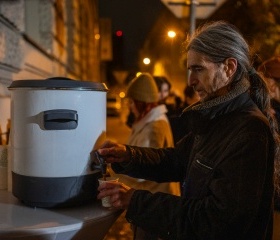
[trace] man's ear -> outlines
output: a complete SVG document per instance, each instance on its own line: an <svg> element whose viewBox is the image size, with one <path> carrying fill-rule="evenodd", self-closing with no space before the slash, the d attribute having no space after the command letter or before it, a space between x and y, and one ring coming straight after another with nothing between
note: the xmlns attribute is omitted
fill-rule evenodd
<svg viewBox="0 0 280 240"><path fill-rule="evenodd" d="M231 78L236 71L237 69L237 60L234 58L227 58L224 63L225 65L224 64L225 68L225 71L228 78Z"/></svg>

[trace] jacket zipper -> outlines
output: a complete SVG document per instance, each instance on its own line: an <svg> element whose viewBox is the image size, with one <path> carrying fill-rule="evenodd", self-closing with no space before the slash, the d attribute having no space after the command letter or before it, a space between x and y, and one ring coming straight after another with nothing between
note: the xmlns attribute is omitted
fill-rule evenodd
<svg viewBox="0 0 280 240"><path fill-rule="evenodd" d="M213 168L210 167L202 163L197 159L196 162L200 165L208 169L212 170Z"/></svg>

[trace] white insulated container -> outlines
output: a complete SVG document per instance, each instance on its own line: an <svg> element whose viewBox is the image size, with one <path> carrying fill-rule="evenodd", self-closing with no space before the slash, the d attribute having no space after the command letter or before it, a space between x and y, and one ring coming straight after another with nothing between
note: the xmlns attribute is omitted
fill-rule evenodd
<svg viewBox="0 0 280 240"><path fill-rule="evenodd" d="M95 198L97 193L98 179L101 175L100 170L93 169L90 154L106 137L106 98L107 90L106 84L86 81L80 81L58 77L44 80L22 80L14 81L9 88L12 100L11 109L10 158L12 165L12 193L28 205L43 207L49 207L82 203Z"/></svg>

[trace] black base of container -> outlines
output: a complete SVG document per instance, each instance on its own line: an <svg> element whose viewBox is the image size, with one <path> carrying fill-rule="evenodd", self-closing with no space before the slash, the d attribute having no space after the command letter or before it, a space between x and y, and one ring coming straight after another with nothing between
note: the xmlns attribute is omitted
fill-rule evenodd
<svg viewBox="0 0 280 240"><path fill-rule="evenodd" d="M98 184L98 178L102 177L101 171L94 172L96 173L74 177L33 177L21 175L14 172L12 172L12 189L13 195L23 202L25 204L29 206L46 208L61 207L75 206L87 203L91 201L96 200Z"/></svg>

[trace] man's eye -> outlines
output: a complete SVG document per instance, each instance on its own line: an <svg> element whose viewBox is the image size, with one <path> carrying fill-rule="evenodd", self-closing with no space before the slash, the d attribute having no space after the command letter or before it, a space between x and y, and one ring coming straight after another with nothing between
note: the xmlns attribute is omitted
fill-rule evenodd
<svg viewBox="0 0 280 240"><path fill-rule="evenodd" d="M191 68L189 69L191 73L192 72L197 73L203 70L203 68L199 67L194 67L196 68Z"/></svg>

